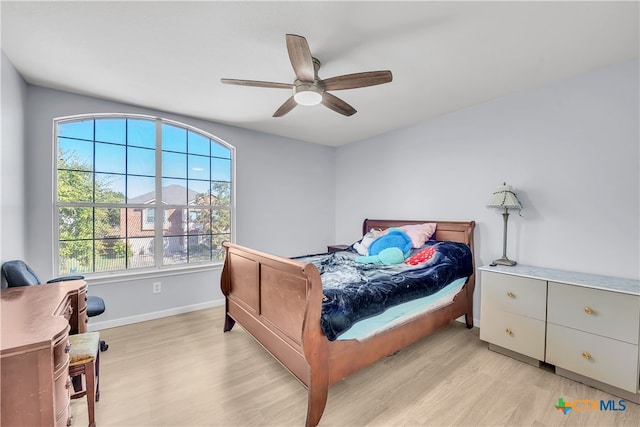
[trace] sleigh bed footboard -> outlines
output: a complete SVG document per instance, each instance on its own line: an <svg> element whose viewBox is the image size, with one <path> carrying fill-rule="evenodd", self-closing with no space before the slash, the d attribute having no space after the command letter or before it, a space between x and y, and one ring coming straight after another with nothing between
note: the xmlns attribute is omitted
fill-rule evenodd
<svg viewBox="0 0 640 427"><path fill-rule="evenodd" d="M228 242L223 242L226 254L221 281L222 291L226 298L226 314L224 332L231 331L236 321L308 389L307 426L317 425L325 408L328 392L328 342L321 330L320 322L322 299L322 287L319 273L315 266L245 248Z"/></svg>

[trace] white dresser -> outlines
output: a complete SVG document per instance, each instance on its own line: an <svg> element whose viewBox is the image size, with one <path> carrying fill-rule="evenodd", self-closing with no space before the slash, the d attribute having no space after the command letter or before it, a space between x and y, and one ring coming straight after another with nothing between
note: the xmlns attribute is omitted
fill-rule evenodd
<svg viewBox="0 0 640 427"><path fill-rule="evenodd" d="M601 389L640 404L640 281L520 265L510 267L504 266L485 266L480 268L481 300L481 317L480 338L489 343L489 348L532 364L547 363L555 366L556 373Z"/></svg>

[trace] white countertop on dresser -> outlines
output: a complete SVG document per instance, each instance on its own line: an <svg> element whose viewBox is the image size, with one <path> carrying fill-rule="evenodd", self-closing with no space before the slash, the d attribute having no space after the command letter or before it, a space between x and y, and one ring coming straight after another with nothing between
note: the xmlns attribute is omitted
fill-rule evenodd
<svg viewBox="0 0 640 427"><path fill-rule="evenodd" d="M621 278L583 273L516 264L515 266L506 266L498 265L494 266L486 265L478 268L482 271L490 271L542 280L559 282L574 285L640 296L640 280Z"/></svg>

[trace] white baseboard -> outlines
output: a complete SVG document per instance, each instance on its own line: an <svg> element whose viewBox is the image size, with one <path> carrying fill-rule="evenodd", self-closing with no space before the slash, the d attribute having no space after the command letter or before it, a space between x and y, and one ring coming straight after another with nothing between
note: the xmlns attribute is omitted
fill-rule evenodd
<svg viewBox="0 0 640 427"><path fill-rule="evenodd" d="M90 321L88 329L91 331L95 331L117 327L152 320L175 315L224 305L225 301L226 300L222 299L202 303L179 307L132 316L103 321Z"/></svg>

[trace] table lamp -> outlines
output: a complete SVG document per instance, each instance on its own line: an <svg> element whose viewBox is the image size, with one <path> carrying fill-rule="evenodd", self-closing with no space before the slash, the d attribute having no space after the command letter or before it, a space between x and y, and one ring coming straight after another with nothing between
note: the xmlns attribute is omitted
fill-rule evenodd
<svg viewBox="0 0 640 427"><path fill-rule="evenodd" d="M502 213L504 221L503 240L503 253L501 258L494 260L492 264L511 266L516 265L516 261L511 260L506 256L507 236L507 225L509 214L509 209L522 209L522 206L518 199L516 194L513 190L513 188L505 183L503 185L498 187L498 191L494 192L492 198L487 206L493 208L504 209L503 213Z"/></svg>

